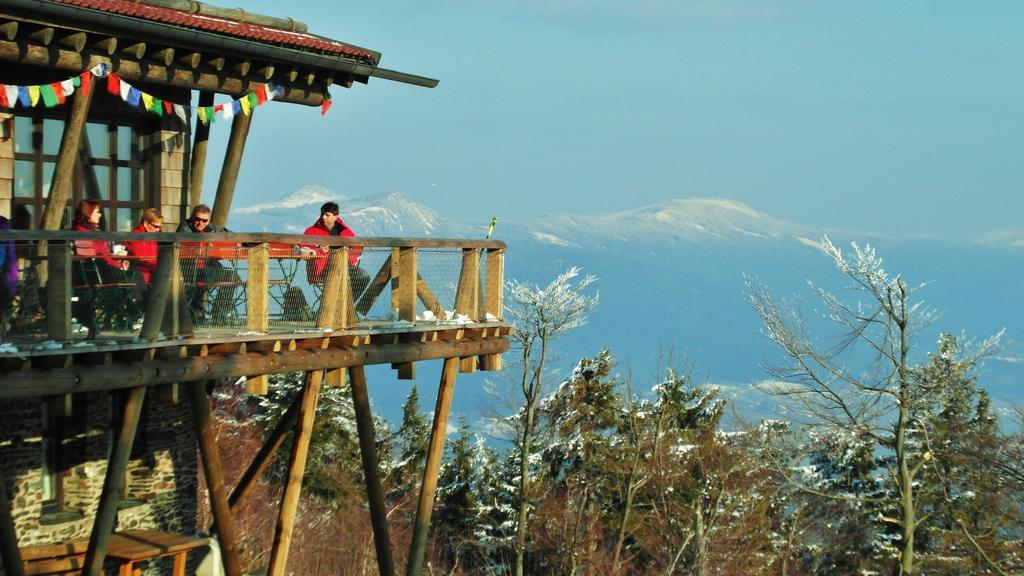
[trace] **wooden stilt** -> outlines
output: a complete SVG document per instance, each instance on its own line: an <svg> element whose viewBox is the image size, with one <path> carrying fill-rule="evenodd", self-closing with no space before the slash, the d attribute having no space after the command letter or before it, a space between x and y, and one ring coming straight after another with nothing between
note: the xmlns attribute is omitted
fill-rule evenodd
<svg viewBox="0 0 1024 576"><path fill-rule="evenodd" d="M226 153L212 210L211 223L220 227L225 227L236 184L245 145L253 114L239 114L234 117Z"/></svg>
<svg viewBox="0 0 1024 576"><path fill-rule="evenodd" d="M17 537L6 488L6 481L0 474L0 562L2 562L5 573L11 576L24 576L24 569L17 542Z"/></svg>
<svg viewBox="0 0 1024 576"><path fill-rule="evenodd" d="M238 483L233 489L229 498L229 507L233 512L255 484L256 480L271 461L287 435L294 427L298 419L302 396L295 399L266 440L243 475Z"/></svg>
<svg viewBox="0 0 1024 576"><path fill-rule="evenodd" d="M305 376L305 384L293 441L288 477L281 503L271 554L268 576L283 576L285 572L298 503L314 421L316 407L323 375L323 370L308 371Z"/></svg>
<svg viewBox="0 0 1024 576"><path fill-rule="evenodd" d="M114 444L108 464L98 508L92 530L82 572L91 576L99 576L102 572L102 568L111 534L115 527L117 512L124 486L126 470L139 421L146 392L146 387L136 387L129 391L125 402L121 420L120 430Z"/></svg>
<svg viewBox="0 0 1024 576"><path fill-rule="evenodd" d="M191 153L189 192L190 207L200 203L202 194L210 129L210 123L196 122ZM214 105L214 93L209 91L200 91L198 102L198 107L208 107Z"/></svg>
<svg viewBox="0 0 1024 576"><path fill-rule="evenodd" d="M336 324L337 308L343 302L338 296L341 292L344 285L348 283L348 250L332 250L329 255L323 289L323 294L320 300L320 308L318 312L316 323L318 328L328 328L335 329L341 327Z"/></svg>
<svg viewBox="0 0 1024 576"><path fill-rule="evenodd" d="M70 193L74 167L78 158L80 142L95 86L92 91L79 90L74 93L62 136L57 159L53 174L46 206L44 210L41 225L42 230L56 230L60 228L61 222Z"/></svg>
<svg viewBox="0 0 1024 576"><path fill-rule="evenodd" d="M269 243L257 244L248 248L248 275L246 283L247 299L247 329L251 332L266 333L269 329ZM267 374L250 377L246 381L246 387L247 393L257 395L267 395L269 383Z"/></svg>
<svg viewBox="0 0 1024 576"><path fill-rule="evenodd" d="M222 560L227 576L241 576L242 572L240 566L233 520L228 503L219 452L212 424L212 416L205 390L205 381L196 381L187 385L189 398L212 511L220 547Z"/></svg>
<svg viewBox="0 0 1024 576"><path fill-rule="evenodd" d="M411 322L416 322L417 300L417 288L420 280L417 270L417 253L414 247L399 249L399 261L397 299L397 307L399 311L399 319ZM398 379L403 380L410 380L415 379L415 363L402 363L396 367Z"/></svg>
<svg viewBox="0 0 1024 576"><path fill-rule="evenodd" d="M429 528L440 466L443 454L448 418L454 391L456 377L459 367L459 358L446 358L444 361L425 467L406 571L406 576L418 576L422 571Z"/></svg>
<svg viewBox="0 0 1024 576"><path fill-rule="evenodd" d="M157 263L156 269L151 280L140 336L142 340L154 340L158 335L164 319L165 310L172 290L172 283L175 279L172 273L179 254L176 245L172 243L163 243L158 246Z"/></svg>
<svg viewBox="0 0 1024 576"><path fill-rule="evenodd" d="M375 543L379 573L384 576L394 576L394 569L385 509L380 481L372 416L370 410L364 365L350 367L350 381L358 434Z"/></svg>

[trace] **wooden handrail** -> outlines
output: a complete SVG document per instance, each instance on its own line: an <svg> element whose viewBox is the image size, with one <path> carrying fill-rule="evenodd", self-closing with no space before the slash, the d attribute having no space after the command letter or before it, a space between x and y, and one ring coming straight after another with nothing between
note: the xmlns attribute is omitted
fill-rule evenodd
<svg viewBox="0 0 1024 576"><path fill-rule="evenodd" d="M64 230L51 231L33 230L0 230L0 240L31 241L47 240L68 241L91 239L120 243L135 241L243 243L262 243L329 246L337 246L443 248L466 248L503 249L507 247L503 241L497 240L427 238L389 237L370 237L313 236L297 234L257 233L208 233L204 234L172 232L148 233L120 232L83 232Z"/></svg>

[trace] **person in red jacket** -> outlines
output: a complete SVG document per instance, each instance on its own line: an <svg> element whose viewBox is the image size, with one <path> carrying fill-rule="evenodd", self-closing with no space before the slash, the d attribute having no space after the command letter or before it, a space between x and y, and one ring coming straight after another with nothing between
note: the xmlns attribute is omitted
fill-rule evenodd
<svg viewBox="0 0 1024 576"><path fill-rule="evenodd" d="M344 223L338 215L340 210L338 204L334 202L328 202L322 205L320 212L320 218L311 226L305 230L305 235L356 237L354 231ZM354 246L349 249L349 276L354 299L358 299L369 282L369 274L358 266L362 252L362 247ZM305 247L314 249L317 256L307 263L307 278L311 284L323 284L325 280L329 249L325 246L306 245Z"/></svg>
<svg viewBox="0 0 1024 576"><path fill-rule="evenodd" d="M74 241L75 263L73 270L73 279L77 300L73 301L72 312L81 324L87 328L89 340L95 338L98 332L98 323L96 315L97 288L107 284L123 281L129 262L113 258L109 242L97 239ZM92 200L83 200L77 205L71 230L82 232L100 232L103 227L102 203Z"/></svg>
<svg viewBox="0 0 1024 576"><path fill-rule="evenodd" d="M125 243L129 255L133 257L132 264L138 272L145 287L150 285L152 276L155 271L158 248L158 243L154 241L130 241ZM162 231L163 217L157 209L149 208L144 211L139 224L131 231L138 233L156 233Z"/></svg>

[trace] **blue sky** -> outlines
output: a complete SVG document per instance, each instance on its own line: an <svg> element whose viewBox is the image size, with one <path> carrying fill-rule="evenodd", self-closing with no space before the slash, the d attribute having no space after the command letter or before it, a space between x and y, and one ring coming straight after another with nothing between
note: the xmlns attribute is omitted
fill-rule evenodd
<svg viewBox="0 0 1024 576"><path fill-rule="evenodd" d="M325 119L315 109L281 103L261 108L254 119L235 198L237 206L275 199L307 184L321 185L350 196L398 191L460 221L484 223L493 215L522 221L552 211L592 213L628 209L679 197L720 197L739 200L772 215L809 225L896 234L972 238L996 229L1024 228L1024 35L1020 34L1024 5L1019 2L762 2L658 0L500 0L419 2L391 0L359 4L326 4L309 0L245 0L245 10L305 21L312 32L383 52L383 67L441 79L433 90L378 80L334 90L335 105ZM227 124L217 124L210 149L219 151L227 137ZM212 199L220 159L213 154L206 189Z"/></svg>

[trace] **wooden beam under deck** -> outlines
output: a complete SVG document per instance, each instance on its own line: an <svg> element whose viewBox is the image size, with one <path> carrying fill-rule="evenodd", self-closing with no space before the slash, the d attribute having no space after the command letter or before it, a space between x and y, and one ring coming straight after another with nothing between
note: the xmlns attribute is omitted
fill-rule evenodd
<svg viewBox="0 0 1024 576"><path fill-rule="evenodd" d="M35 363L1 374L4 385L0 387L0 398L17 398L108 390L202 380L323 369L332 369L375 364L389 364L455 357L461 358L486 354L499 354L507 351L509 344L506 336L477 340L410 342L350 347L353 336L340 335L327 337L298 340L296 350L273 352L240 352L242 342L223 342L217 346L225 347L224 351L211 351L207 356L145 360L115 358L115 363L52 369L36 369ZM310 349L305 347L311 342L323 347Z"/></svg>

